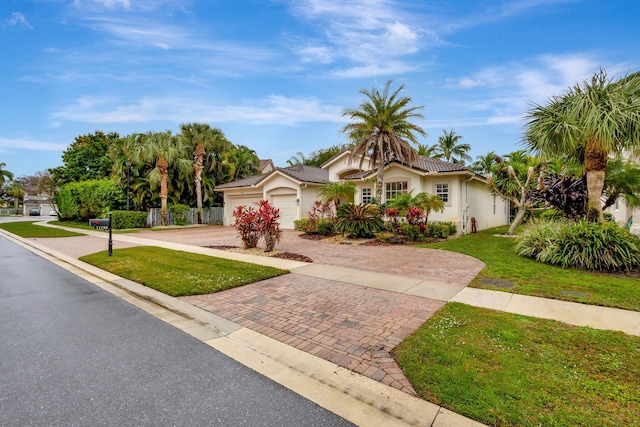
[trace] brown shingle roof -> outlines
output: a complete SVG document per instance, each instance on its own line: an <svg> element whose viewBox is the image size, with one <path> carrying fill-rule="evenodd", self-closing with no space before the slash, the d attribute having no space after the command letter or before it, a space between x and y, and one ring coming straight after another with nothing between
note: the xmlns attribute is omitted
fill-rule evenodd
<svg viewBox="0 0 640 427"><path fill-rule="evenodd" d="M295 165L285 168L277 168L273 171L266 174L257 175L216 186L216 190L220 190L254 186L278 171L298 181L305 183L313 183L322 184L328 180L329 176L329 171L315 167L303 165Z"/></svg>
<svg viewBox="0 0 640 427"><path fill-rule="evenodd" d="M461 171L459 172L470 171L467 167L462 165L444 161L439 159L419 156L418 160L411 165L411 168L424 172L454 172ZM352 180L361 179L376 173L377 172L374 168L373 170L362 171L357 173L346 176L345 179ZM386 163L386 167L391 163L402 163L395 161Z"/></svg>

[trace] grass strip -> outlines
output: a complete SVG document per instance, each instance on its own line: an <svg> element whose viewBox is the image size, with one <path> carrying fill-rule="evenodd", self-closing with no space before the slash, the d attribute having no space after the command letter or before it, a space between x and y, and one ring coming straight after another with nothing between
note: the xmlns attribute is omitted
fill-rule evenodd
<svg viewBox="0 0 640 427"><path fill-rule="evenodd" d="M109 257L107 251L97 253L81 257L81 260L125 278L142 284L174 297L192 295L208 294L256 282L288 273L288 271L275 268L198 254L149 246L141 246L117 250Z"/></svg>
<svg viewBox="0 0 640 427"><path fill-rule="evenodd" d="M1 228L9 232L24 238L50 238L65 237L82 236L82 234L77 233L55 228L34 225L35 221L19 221L0 224L0 228Z"/></svg>
<svg viewBox="0 0 640 427"><path fill-rule="evenodd" d="M476 420L494 426L624 426L637 425L640 418L640 337L626 335L620 332L604 331L583 327L575 327L557 322L473 307L458 303L448 303L394 351L394 356L419 395L425 399Z"/></svg>
<svg viewBox="0 0 640 427"><path fill-rule="evenodd" d="M518 255L515 250L515 238L502 237L498 235L506 231L506 227L501 227L461 236L457 238L434 244L419 245L422 247L443 249L466 254L482 260L488 266L470 283L472 287L489 289L575 302L640 311L640 278L621 274L594 273L573 269L566 269L542 263ZM507 289L490 283L489 280L497 280L509 282L513 286Z"/></svg>

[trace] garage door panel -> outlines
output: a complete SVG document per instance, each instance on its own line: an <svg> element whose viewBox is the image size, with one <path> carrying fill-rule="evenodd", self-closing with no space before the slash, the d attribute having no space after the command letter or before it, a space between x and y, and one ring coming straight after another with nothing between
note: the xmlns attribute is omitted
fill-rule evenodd
<svg viewBox="0 0 640 427"><path fill-rule="evenodd" d="M293 195L273 195L271 198L271 204L280 210L280 227L284 229L294 229L294 220L298 219L298 207L296 194Z"/></svg>

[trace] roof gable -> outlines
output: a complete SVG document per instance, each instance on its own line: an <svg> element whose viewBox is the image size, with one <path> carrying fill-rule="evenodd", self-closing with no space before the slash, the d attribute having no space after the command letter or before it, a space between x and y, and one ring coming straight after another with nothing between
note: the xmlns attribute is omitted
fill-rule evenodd
<svg viewBox="0 0 640 427"><path fill-rule="evenodd" d="M280 175L293 180L300 184L304 183L315 184L322 184L328 181L329 175L328 171L320 168L300 164L284 168L277 167L272 171L268 173L254 176L219 185L215 190L220 190L233 189L247 187L255 187L264 183L276 175Z"/></svg>

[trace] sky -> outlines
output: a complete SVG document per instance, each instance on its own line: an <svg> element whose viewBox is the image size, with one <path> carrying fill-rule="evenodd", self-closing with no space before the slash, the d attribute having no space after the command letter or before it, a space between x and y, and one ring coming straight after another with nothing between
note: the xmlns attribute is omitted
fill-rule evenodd
<svg viewBox="0 0 640 427"><path fill-rule="evenodd" d="M640 2L633 0L150 0L0 0L0 162L18 178L61 165L63 152L78 136L100 131L126 134L179 129L180 123L201 122L220 128L233 144L250 146L262 159L272 159L277 166L284 166L292 156L348 142L340 130L349 120L342 115L344 108L355 108L366 99L359 91L383 88L388 79L419 107L426 118L415 122L429 134L420 144L434 145L445 130L453 130L470 146L473 159L492 150L502 155L521 148L526 112L535 104L541 105L604 68L613 80L640 69Z"/></svg>

